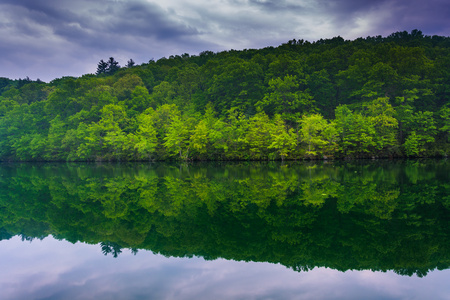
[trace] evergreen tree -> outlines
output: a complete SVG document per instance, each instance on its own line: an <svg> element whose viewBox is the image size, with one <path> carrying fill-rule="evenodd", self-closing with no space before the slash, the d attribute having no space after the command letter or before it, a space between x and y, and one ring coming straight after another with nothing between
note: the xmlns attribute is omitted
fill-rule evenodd
<svg viewBox="0 0 450 300"><path fill-rule="evenodd" d="M107 72L108 68L108 63L106 62L102 59L98 64L96 74L97 75L105 74Z"/></svg>
<svg viewBox="0 0 450 300"><path fill-rule="evenodd" d="M108 64L106 72L107 73L111 75L118 71L120 68L120 66L118 62L112 57L110 57L107 63Z"/></svg>
<svg viewBox="0 0 450 300"><path fill-rule="evenodd" d="M127 61L127 63L126 68L130 68L134 66L135 66L135 61L134 63L133 59L131 59Z"/></svg>

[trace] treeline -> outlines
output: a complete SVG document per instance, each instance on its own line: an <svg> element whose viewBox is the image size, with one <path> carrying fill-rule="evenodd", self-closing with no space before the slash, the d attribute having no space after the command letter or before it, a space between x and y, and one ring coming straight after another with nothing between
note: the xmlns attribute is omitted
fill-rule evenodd
<svg viewBox="0 0 450 300"><path fill-rule="evenodd" d="M429 270L450 268L450 240L449 212L450 208L449 161L435 160L428 162L395 160L382 162L320 163L285 163L281 166L275 162L263 163L215 163L171 165L167 164L65 164L2 164L0 170L0 240L19 235L24 239L43 238L49 235L75 243L82 242L101 245L103 253L116 256L126 249L134 251L147 250L167 256L190 257L194 255L210 259L222 258L236 260L278 263L299 271L322 266L339 270L393 270L399 274L425 276Z"/></svg>
<svg viewBox="0 0 450 300"><path fill-rule="evenodd" d="M41 81L0 79L0 161L58 160L80 161L109 160L248 160L386 157L447 156L450 150L450 37L424 36L418 29L411 32L398 32L386 37L370 37L347 41L339 37L310 43L302 40L292 40L277 47L215 53L206 51L194 56L187 54L165 58L139 65L130 60L126 67L122 67L111 57L108 62L100 61L96 75L86 75L79 78L65 77L46 83Z"/></svg>

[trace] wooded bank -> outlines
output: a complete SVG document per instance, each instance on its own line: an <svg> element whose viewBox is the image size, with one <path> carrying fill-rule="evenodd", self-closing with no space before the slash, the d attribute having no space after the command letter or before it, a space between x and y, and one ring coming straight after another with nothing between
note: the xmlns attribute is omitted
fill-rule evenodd
<svg viewBox="0 0 450 300"><path fill-rule="evenodd" d="M28 79L14 80L0 77L0 161L45 161L174 160L244 160L440 156L447 156L449 152L450 114L450 37L424 36L418 29L411 32L397 32L387 37L370 37L347 41L339 37L311 43L303 40L292 40L277 47L215 53L208 51L195 55L184 54L136 65L130 60L125 68L113 60L99 62L97 74L88 74L79 78L63 77L47 83Z"/></svg>

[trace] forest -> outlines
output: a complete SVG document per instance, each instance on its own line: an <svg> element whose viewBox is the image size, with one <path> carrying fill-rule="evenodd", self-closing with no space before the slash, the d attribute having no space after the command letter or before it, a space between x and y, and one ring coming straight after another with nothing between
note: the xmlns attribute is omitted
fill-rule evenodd
<svg viewBox="0 0 450 300"><path fill-rule="evenodd" d="M99 62L96 74L57 78L48 83L37 80L0 78L0 161L139 161L162 160L276 160L420 157L446 157L450 151L450 37L428 36L417 30L394 33L386 37L378 36L348 40L338 37L311 42L293 39L279 46L260 49L231 50L215 53L207 50L196 55L184 54L136 65L131 58L123 68L113 57Z"/></svg>

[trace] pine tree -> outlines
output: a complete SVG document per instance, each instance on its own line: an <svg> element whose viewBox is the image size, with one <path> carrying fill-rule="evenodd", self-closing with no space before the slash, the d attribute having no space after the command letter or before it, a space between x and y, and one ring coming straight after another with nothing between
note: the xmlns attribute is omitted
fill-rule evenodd
<svg viewBox="0 0 450 300"><path fill-rule="evenodd" d="M133 59L129 59L131 60L128 60L126 67L129 68L133 67L134 65L135 67L135 61L134 63Z"/></svg>
<svg viewBox="0 0 450 300"><path fill-rule="evenodd" d="M98 64L97 68L96 75L105 74L107 71L108 67L108 63L106 62L102 59Z"/></svg>
<svg viewBox="0 0 450 300"><path fill-rule="evenodd" d="M108 65L107 70L106 72L111 75L113 74L120 69L120 66L118 62L112 57L110 57L107 63Z"/></svg>

